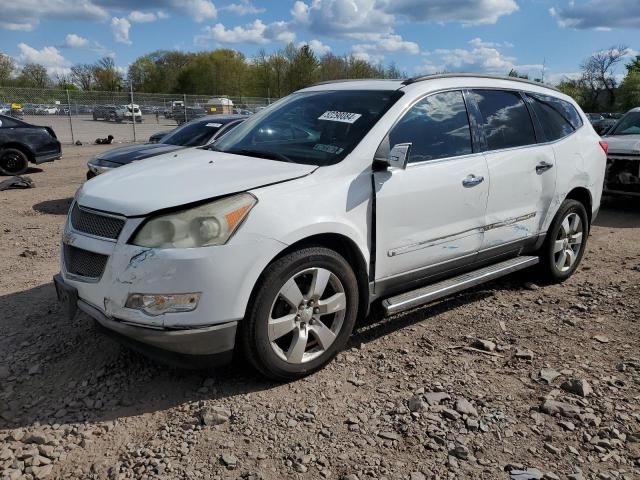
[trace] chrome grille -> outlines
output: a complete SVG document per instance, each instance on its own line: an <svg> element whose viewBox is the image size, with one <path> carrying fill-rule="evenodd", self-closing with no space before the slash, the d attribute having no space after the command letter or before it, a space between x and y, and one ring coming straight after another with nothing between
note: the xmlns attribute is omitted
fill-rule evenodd
<svg viewBox="0 0 640 480"><path fill-rule="evenodd" d="M83 209L75 203L70 214L71 224L76 231L99 237L115 240L118 238L125 224L125 220L120 218L105 215L95 212Z"/></svg>
<svg viewBox="0 0 640 480"><path fill-rule="evenodd" d="M96 280L101 277L105 268L109 256L88 251L70 245L64 244L64 260L66 269L68 273Z"/></svg>

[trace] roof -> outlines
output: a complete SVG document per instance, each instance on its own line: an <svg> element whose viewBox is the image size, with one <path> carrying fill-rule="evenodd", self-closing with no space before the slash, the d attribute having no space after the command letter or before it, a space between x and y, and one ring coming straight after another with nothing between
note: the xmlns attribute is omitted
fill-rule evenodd
<svg viewBox="0 0 640 480"><path fill-rule="evenodd" d="M300 91L338 90L397 90L403 87L402 80L398 79L393 80L381 79L343 79L341 80L335 80L317 83Z"/></svg>
<svg viewBox="0 0 640 480"><path fill-rule="evenodd" d="M326 90L330 89L341 90L355 89L374 90L397 90L409 85L424 81L435 80L463 78L476 79L487 79L516 82L549 89L557 92L561 92L556 88L546 84L525 79L514 77L483 74L459 73L450 73L446 74L438 74L415 77L407 79L342 79L316 83L310 87L303 90Z"/></svg>
<svg viewBox="0 0 640 480"><path fill-rule="evenodd" d="M460 73L450 73L446 74L440 74L420 76L404 80L401 84L408 85L422 81L452 78L476 78L512 81L549 89L560 92L557 88L543 83L521 78L515 77L484 74Z"/></svg>

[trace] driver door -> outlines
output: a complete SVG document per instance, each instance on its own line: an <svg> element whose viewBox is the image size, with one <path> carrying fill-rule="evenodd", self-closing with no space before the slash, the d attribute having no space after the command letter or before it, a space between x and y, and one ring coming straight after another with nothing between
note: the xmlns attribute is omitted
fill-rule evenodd
<svg viewBox="0 0 640 480"><path fill-rule="evenodd" d="M392 168L374 173L376 196L376 266L375 270L376 294L397 284L407 285L458 265L473 262L483 242L483 231L489 188L489 174L484 154L475 151L468 114L462 92L457 90L432 94L416 103L391 130L388 136L390 146L406 143L411 143L406 169Z"/></svg>

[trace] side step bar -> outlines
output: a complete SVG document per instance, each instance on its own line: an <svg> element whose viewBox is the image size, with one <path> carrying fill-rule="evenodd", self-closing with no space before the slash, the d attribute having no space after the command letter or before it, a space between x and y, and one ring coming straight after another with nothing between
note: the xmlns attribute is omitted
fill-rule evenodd
<svg viewBox="0 0 640 480"><path fill-rule="evenodd" d="M433 284L386 299L381 303L387 315L391 315L426 304L439 299L461 291L498 278L519 270L530 267L539 263L539 256L521 256L514 258Z"/></svg>

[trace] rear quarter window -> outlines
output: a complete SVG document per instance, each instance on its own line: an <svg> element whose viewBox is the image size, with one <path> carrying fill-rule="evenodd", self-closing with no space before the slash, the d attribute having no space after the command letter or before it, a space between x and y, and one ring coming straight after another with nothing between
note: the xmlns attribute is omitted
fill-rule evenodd
<svg viewBox="0 0 640 480"><path fill-rule="evenodd" d="M552 141L558 140L569 135L582 126L582 121L576 109L568 102L551 96L539 94L527 93L527 97L539 120L547 140Z"/></svg>

